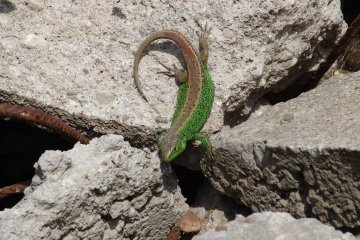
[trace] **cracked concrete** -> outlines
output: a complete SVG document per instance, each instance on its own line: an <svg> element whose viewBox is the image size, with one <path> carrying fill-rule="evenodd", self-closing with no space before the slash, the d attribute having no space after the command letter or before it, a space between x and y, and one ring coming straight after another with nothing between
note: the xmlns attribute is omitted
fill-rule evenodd
<svg viewBox="0 0 360 240"><path fill-rule="evenodd" d="M78 144L71 150L63 152L59 151L48 151L43 154L36 166L36 174L33 179L31 187L26 189L25 196L15 207L0 212L0 238L10 240L25 239L159 239L163 239L175 223L188 208L177 184L175 176L170 170L169 166L162 165L154 152L132 148L121 136L113 135L109 135L93 140L87 145Z"/></svg>
<svg viewBox="0 0 360 240"><path fill-rule="evenodd" d="M272 211L286 211L297 217L316 217L325 223L329 223L337 227L356 228L360 226L360 221L358 217L360 212L360 180L359 176L360 136L359 114L360 72L349 75L341 75L328 79L317 88L308 92L301 94L298 98L260 110L245 122L238 126L218 133L211 139L215 150L215 159L201 160L202 170L216 188L224 194L234 198L239 202L251 208L255 212L267 210Z"/></svg>
<svg viewBox="0 0 360 240"><path fill-rule="evenodd" d="M230 222L225 224L221 227L194 237L193 240L222 240L226 239L237 240L259 240L257 239L265 240L282 239L305 240L316 240L320 239L325 240L330 240L334 239L343 240L355 240L355 237L350 233L343 233L340 231L336 230L331 226L327 226L315 219L294 219L289 213L283 213L264 212L260 213L255 213L247 217L237 215L236 219Z"/></svg>
<svg viewBox="0 0 360 240"><path fill-rule="evenodd" d="M151 46L149 55L144 56L140 68L140 76L149 104L142 100L133 85L132 74L133 52L149 32L165 29L176 29L188 36L193 45L197 45L197 33L196 19L203 23L208 22L211 27L209 64L211 73L216 85L216 96L212 114L204 129L205 132L216 132L223 126L224 112L236 111L243 116L247 116L256 102L264 93L283 89L309 71L315 71L319 63L323 61L346 28L340 10L340 1L321 0L291 1L282 1L220 2L212 0L204 2L193 1L164 3L160 1L145 2L141 1L121 1L116 3L103 0L95 2L87 1L16 1L0 15L0 67L0 100L41 109L66 121L73 126L94 135L110 133L117 133L122 135L134 145L153 146L155 132L168 127L174 106L177 87L173 80L159 73L163 69L154 59L151 54L155 54L169 64L181 62L181 53L173 43L163 42Z"/></svg>
<svg viewBox="0 0 360 240"><path fill-rule="evenodd" d="M354 80L340 80L342 86L330 81L317 90L304 94L296 100L278 104L268 111L261 108L245 124L229 130L222 129L227 113L235 113L237 120L248 116L265 93L281 91L294 82L306 80L327 57L347 27L342 17L339 0L273 1L190 1L184 2L140 1L80 1L26 0L0 3L0 101L38 108L62 119L71 125L93 136L111 133L121 134L135 147L153 147L155 143L155 132L168 127L174 106L177 87L173 80L158 72L163 70L152 55L157 55L168 64L182 64L181 52L174 44L167 41L152 45L141 61L140 76L149 104L141 99L132 83L133 52L149 32L165 29L175 29L184 33L195 47L197 40L195 19L212 26L209 63L211 73L216 85L216 96L213 111L204 129L208 133L221 131L213 139L216 150L216 161L202 162L202 169L218 190L257 211L270 210L288 211L297 217L314 216L333 225L350 227L359 226L359 194L358 163L358 134L352 134L357 128L355 111L359 112L356 105L348 105L358 96L350 84L355 84ZM116 235L128 240L141 225L146 226L141 234L162 237L181 212L176 206L184 202L177 188L175 192L162 192L159 171L154 176L144 175L139 169L152 171L147 162L127 162L134 156L127 152L119 152L120 146L143 155L114 136L94 140L93 144L109 140L104 156L92 150L93 145L75 147L75 152L80 149L79 158L69 159L66 153L46 153L42 158L54 161L50 164L40 159L37 176L25 199L13 209L0 213L0 218L9 220L9 225L0 228L0 232L9 239L14 236L24 237L32 230L33 238L40 236L49 239L65 236L69 239L77 238L100 239L102 231L108 239ZM127 168L119 163L122 172L133 174L136 179L135 183L109 176L103 180L102 171L114 163L109 160L102 163L99 158L108 156L117 163L119 155L126 157ZM138 181L144 184L136 196L130 194ZM78 181L85 181L84 189L71 188ZM155 155L146 151L154 168L159 169L154 161ZM92 169L85 156L98 163ZM76 194L92 193L87 200ZM64 190L64 195L57 196L56 188ZM332 94L324 91L315 96L310 95L328 88ZM124 196L118 201L113 201L117 195ZM83 166L69 164L81 161ZM15 229L15 223L20 223L21 229ZM337 116L335 123L329 116ZM48 175L50 182L41 178ZM169 219L164 225L162 217ZM131 223L117 219L130 219ZM306 131L298 128L307 125ZM95 173L98 179L88 173ZM341 103L347 99L348 104Z"/></svg>

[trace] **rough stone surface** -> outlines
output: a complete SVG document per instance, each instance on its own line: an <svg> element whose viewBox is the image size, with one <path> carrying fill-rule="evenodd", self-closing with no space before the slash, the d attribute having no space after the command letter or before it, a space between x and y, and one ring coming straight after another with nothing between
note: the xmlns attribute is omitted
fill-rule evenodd
<svg viewBox="0 0 360 240"><path fill-rule="evenodd" d="M213 113L204 130L210 132L217 131L223 124L223 112L239 111L239 114L248 115L255 101L267 92L281 90L310 71L314 71L329 53L334 44L346 29L340 10L340 0L268 1L259 0L249 1L219 1L215 0L201 1L105 1L56 1L52 0L40 1L12 1L8 5L2 2L0 20L0 100L40 108L67 121L73 125L101 133L120 133L133 142L144 145L154 144L154 129L167 127L173 111L177 87L173 80L157 72L165 70L149 55L143 58L140 68L140 76L149 104L142 100L134 87L132 78L133 52L149 32L165 29L178 29L190 38L193 45L197 45L197 30L196 19L203 23L207 21L212 28L210 39L210 57L209 62L213 78L216 84L216 96ZM165 43L152 46L150 54L156 54L169 65L182 55L173 44Z"/></svg>
<svg viewBox="0 0 360 240"><path fill-rule="evenodd" d="M297 217L315 217L326 223L330 223L337 227L344 227L355 228L360 226L360 121L360 72L350 75L339 75L329 79L315 89L302 94L295 99L269 107L256 113L245 122L234 128L225 130L216 135L211 139L215 150L215 158L202 160L201 165L203 171L217 189L223 193L234 198L239 202L251 208L254 212L267 210L276 211L286 211Z"/></svg>
<svg viewBox="0 0 360 240"><path fill-rule="evenodd" d="M82 145L78 144L71 150L65 152L55 151L48 151L43 154L36 166L36 173L31 186L25 193L25 198L13 208L0 212L0 238L9 240L28 239L125 239L164 239L172 226L188 208L176 184L176 180L167 166L160 166L160 162L155 153L132 148L121 136L113 135L108 135L91 141L90 145Z"/></svg>
<svg viewBox="0 0 360 240"><path fill-rule="evenodd" d="M193 240L259 240L257 239L266 240L282 239L303 240L355 240L355 237L349 233L344 234L340 231L336 231L333 227L325 225L315 219L294 219L289 213L282 213L265 212L261 213L255 213L245 218L241 215L237 215L236 219L226 224L221 228L216 229L218 230L209 231L194 237Z"/></svg>

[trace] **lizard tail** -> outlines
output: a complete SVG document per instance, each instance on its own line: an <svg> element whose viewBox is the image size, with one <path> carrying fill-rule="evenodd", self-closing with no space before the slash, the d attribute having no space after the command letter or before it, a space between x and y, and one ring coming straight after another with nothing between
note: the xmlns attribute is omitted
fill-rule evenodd
<svg viewBox="0 0 360 240"><path fill-rule="evenodd" d="M158 39L168 39L172 40L178 44L182 48L188 46L189 43L185 36L181 33L177 31L173 30L162 30L164 31L159 31L151 33L140 45L137 50L135 54L133 69L134 84L142 98L147 102L149 102L148 101L141 87L141 83L139 79L138 68L139 70L139 65L142 55L142 54L147 46L154 41ZM176 32L176 34L173 33Z"/></svg>

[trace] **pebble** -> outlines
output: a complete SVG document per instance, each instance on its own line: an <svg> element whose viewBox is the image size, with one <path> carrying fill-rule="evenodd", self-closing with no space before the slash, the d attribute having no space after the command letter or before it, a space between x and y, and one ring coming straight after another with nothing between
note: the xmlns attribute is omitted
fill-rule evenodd
<svg viewBox="0 0 360 240"><path fill-rule="evenodd" d="M44 8L45 6L44 1L42 0L25 0L25 1L31 9L36 10L40 10Z"/></svg>
<svg viewBox="0 0 360 240"><path fill-rule="evenodd" d="M28 34L25 38L22 45L27 48L30 49L36 48L40 48L46 46L47 42L45 39L34 34Z"/></svg>

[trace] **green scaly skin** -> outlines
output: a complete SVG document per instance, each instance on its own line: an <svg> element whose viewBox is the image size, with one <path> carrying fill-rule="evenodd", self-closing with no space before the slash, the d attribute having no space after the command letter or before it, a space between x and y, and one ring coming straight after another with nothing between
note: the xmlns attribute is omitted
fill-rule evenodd
<svg viewBox="0 0 360 240"><path fill-rule="evenodd" d="M134 82L137 89L145 101L148 101L141 88L138 73L138 68L142 53L147 46L153 41L159 39L169 39L177 43L181 49L187 66L187 70L171 69L163 64L162 65L169 70L170 74L176 78L180 84L178 94L176 108L172 118L171 125L169 130L159 135L157 140L162 159L166 162L171 162L185 150L187 141L199 140L204 145L208 154L212 157L213 153L211 144L208 138L200 133L211 112L214 98L215 87L210 75L207 63L208 55L208 43L207 39L209 30L205 24L205 28L201 28L201 34L199 40L199 53L195 50L185 36L174 30L164 30L150 34L140 45L135 55L134 66L133 70L134 76Z"/></svg>
<svg viewBox="0 0 360 240"><path fill-rule="evenodd" d="M210 115L214 99L215 89L214 83L210 75L208 68L207 63L205 63L202 70L203 72L202 80L203 84L202 86L200 98L197 105L195 109L191 115L183 125L177 132L180 139L176 144L173 150L167 158L162 157L164 161L169 162L173 160L185 150L187 141L193 141L197 140L201 141L210 157L214 156L212 148L211 143L207 136L203 135L199 133ZM188 82L186 81L179 86L176 108L172 118L171 127L173 127L177 120L183 110L188 90ZM162 147L160 143L162 138L166 135L166 131L158 136L157 142L161 152Z"/></svg>

